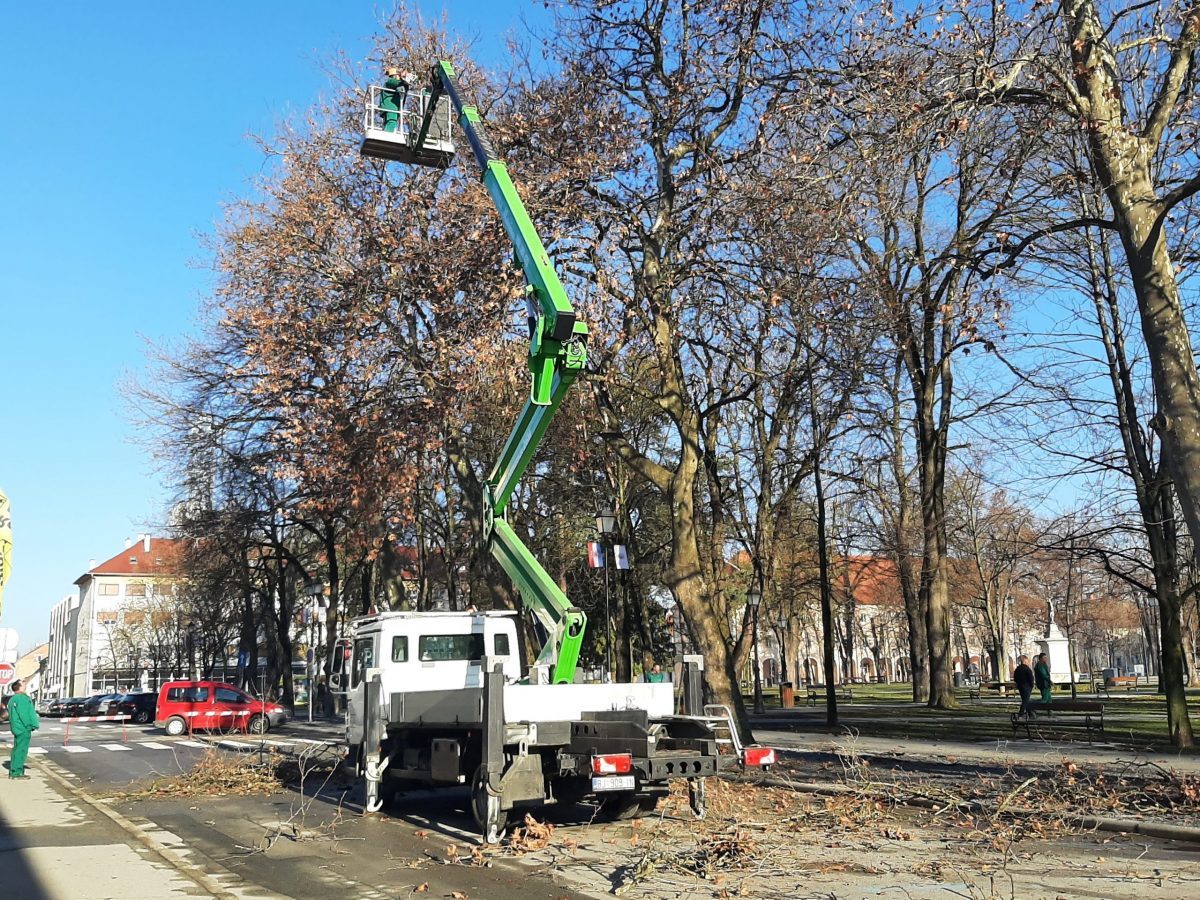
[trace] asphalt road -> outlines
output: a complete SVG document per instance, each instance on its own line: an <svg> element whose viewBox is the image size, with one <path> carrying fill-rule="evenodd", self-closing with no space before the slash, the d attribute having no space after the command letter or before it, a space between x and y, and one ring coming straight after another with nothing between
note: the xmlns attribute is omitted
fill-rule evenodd
<svg viewBox="0 0 1200 900"><path fill-rule="evenodd" d="M332 782L313 797L287 790L268 795L117 800L112 808L210 874L227 881L233 875L254 895L258 886L271 894L300 898L408 896L413 893L499 900L565 900L582 896L520 859L489 855L483 864L471 854L478 841L464 790L415 793L399 799L381 815L364 817L353 795ZM151 726L92 723L67 724L45 718L34 739L33 756L69 776L73 784L94 795L119 790L148 779L190 771L198 759L219 741L257 746L256 738L246 735L168 736ZM314 729L299 721L271 732L270 741L318 744L333 734L333 727Z"/></svg>

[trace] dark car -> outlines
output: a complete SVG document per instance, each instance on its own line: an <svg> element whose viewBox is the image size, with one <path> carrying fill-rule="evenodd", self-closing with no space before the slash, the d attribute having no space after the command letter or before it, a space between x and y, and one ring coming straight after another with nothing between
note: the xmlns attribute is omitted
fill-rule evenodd
<svg viewBox="0 0 1200 900"><path fill-rule="evenodd" d="M149 692L138 692L124 695L120 697L111 714L122 715L128 715L133 723L138 724L148 723L154 719L157 703L157 693Z"/></svg>
<svg viewBox="0 0 1200 900"><path fill-rule="evenodd" d="M68 703L76 698L57 698L50 702L44 714L49 717L58 717L64 715L64 709Z"/></svg>
<svg viewBox="0 0 1200 900"><path fill-rule="evenodd" d="M104 694L91 697L84 702L78 715L87 717L96 716L104 716L112 714L110 707L121 698L121 694Z"/></svg>
<svg viewBox="0 0 1200 900"><path fill-rule="evenodd" d="M56 715L67 717L80 716L83 705L87 702L88 698L65 698L57 702L61 704Z"/></svg>

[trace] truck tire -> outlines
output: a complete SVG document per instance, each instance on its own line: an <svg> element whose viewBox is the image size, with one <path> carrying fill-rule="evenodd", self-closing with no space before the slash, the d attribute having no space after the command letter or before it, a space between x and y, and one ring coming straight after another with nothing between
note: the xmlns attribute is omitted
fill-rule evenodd
<svg viewBox="0 0 1200 900"><path fill-rule="evenodd" d="M470 799L471 812L480 831L483 844L497 844L503 839L507 824L507 816L500 806L500 797L491 793L483 776L483 766L479 765L472 776Z"/></svg>
<svg viewBox="0 0 1200 900"><path fill-rule="evenodd" d="M603 799L600 803L600 812L603 817L611 821L624 821L651 814L656 810L661 794L645 795L638 795L631 793L622 792Z"/></svg>

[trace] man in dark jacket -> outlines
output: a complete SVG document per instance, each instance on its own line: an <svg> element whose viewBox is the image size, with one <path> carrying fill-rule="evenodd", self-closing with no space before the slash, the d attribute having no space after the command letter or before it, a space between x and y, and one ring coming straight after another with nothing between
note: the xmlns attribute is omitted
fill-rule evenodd
<svg viewBox="0 0 1200 900"><path fill-rule="evenodd" d="M1042 653L1037 657L1037 662L1034 668L1036 685L1041 693L1041 702L1047 704L1051 702L1052 698L1052 684L1048 659L1048 654Z"/></svg>
<svg viewBox="0 0 1200 900"><path fill-rule="evenodd" d="M1019 715L1027 716L1029 712L1029 702L1035 683L1035 675L1029 664L1029 656L1021 655L1014 673L1014 681L1021 698Z"/></svg>
<svg viewBox="0 0 1200 900"><path fill-rule="evenodd" d="M9 778L21 779L28 778L24 771L32 733L40 727L39 718L32 702L25 693L24 685L21 681L13 682L12 689L13 693L8 703L9 725L13 735L13 747L10 758Z"/></svg>

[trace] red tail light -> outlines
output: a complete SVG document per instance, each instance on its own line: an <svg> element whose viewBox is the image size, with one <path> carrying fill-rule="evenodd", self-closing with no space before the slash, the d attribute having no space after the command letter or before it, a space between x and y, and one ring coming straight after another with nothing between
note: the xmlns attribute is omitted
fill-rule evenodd
<svg viewBox="0 0 1200 900"><path fill-rule="evenodd" d="M774 748L764 747L748 747L743 750L743 765L748 767L753 766L767 767L776 763L776 752Z"/></svg>
<svg viewBox="0 0 1200 900"><path fill-rule="evenodd" d="M592 757L592 770L595 775L624 774L629 773L632 768L632 754L624 754L614 754L596 755Z"/></svg>

